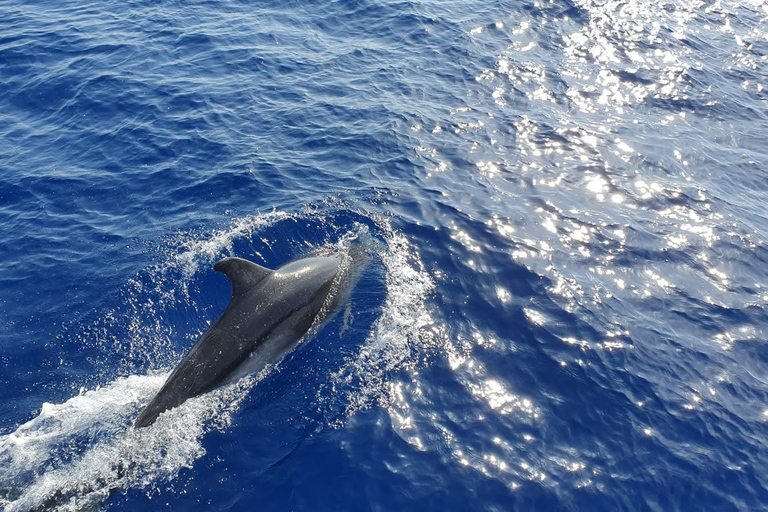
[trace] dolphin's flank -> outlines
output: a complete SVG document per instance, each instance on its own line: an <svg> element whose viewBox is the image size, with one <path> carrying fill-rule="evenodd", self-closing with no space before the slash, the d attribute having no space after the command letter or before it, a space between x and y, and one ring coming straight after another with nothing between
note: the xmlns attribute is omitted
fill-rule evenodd
<svg viewBox="0 0 768 512"><path fill-rule="evenodd" d="M161 413L182 404L186 400L235 381L276 361L297 345L303 336L313 327L317 327L338 309L355 284L366 259L362 248L353 245L346 252L323 255L310 255L288 262L274 271L240 258L225 258L215 264L214 269L228 276L232 285L232 296L226 309L210 328L204 333L173 371L161 389L137 417L134 427L139 428L151 425Z"/></svg>

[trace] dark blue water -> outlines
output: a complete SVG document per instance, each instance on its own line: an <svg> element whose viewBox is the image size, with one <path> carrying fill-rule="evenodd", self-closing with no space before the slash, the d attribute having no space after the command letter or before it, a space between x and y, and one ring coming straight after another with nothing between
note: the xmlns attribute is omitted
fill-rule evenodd
<svg viewBox="0 0 768 512"><path fill-rule="evenodd" d="M173 2L0 1L0 507L6 510L493 510L768 511L768 2L676 0L399 1ZM221 256L236 255L273 267L318 248L361 243L372 256L346 310L272 369L174 409L149 429L133 430L134 416L159 388L172 367L228 302L229 283L211 267Z"/></svg>

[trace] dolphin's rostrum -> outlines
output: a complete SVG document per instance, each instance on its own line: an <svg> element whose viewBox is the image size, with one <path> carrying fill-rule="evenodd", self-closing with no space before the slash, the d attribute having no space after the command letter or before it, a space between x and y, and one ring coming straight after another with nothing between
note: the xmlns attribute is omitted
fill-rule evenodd
<svg viewBox="0 0 768 512"><path fill-rule="evenodd" d="M232 296L226 309L210 328L206 331L173 371L161 389L138 416L135 422L135 428L151 425L161 413L181 404L188 399L236 381L246 375L259 371L291 350L311 328L316 328L332 314L345 299L355 284L366 259L365 253L358 245L352 245L346 251L322 255L315 253L289 262L273 271L241 258L227 257L215 264L214 269L228 276L232 285Z"/></svg>

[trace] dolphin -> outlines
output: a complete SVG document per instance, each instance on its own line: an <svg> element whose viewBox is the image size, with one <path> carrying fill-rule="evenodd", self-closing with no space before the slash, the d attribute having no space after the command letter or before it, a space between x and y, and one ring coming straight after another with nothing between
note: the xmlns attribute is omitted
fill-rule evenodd
<svg viewBox="0 0 768 512"><path fill-rule="evenodd" d="M231 280L232 292L230 302L222 314L203 334L172 372L160 390L136 418L134 426L140 428L151 425L163 411L179 406L188 399L234 382L245 376L259 371L278 360L297 345L307 332L318 330L346 299L354 287L367 260L365 253L359 245L351 245L345 250L338 253L313 253L288 262L274 271L247 260L235 257L224 258L214 265L214 269L226 275Z"/></svg>

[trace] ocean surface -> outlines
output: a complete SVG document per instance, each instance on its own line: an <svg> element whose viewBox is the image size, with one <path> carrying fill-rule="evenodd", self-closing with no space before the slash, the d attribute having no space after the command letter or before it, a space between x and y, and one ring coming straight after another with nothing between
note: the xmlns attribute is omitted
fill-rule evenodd
<svg viewBox="0 0 768 512"><path fill-rule="evenodd" d="M768 2L764 0L330 0L234 1L0 0L0 509L10 512L39 510L144 511L768 511ZM221 257L235 255L274 268L309 251L360 244L371 258L344 311L272 368L171 410L150 428L134 430L132 422L186 351L229 302L230 283L211 268Z"/></svg>

